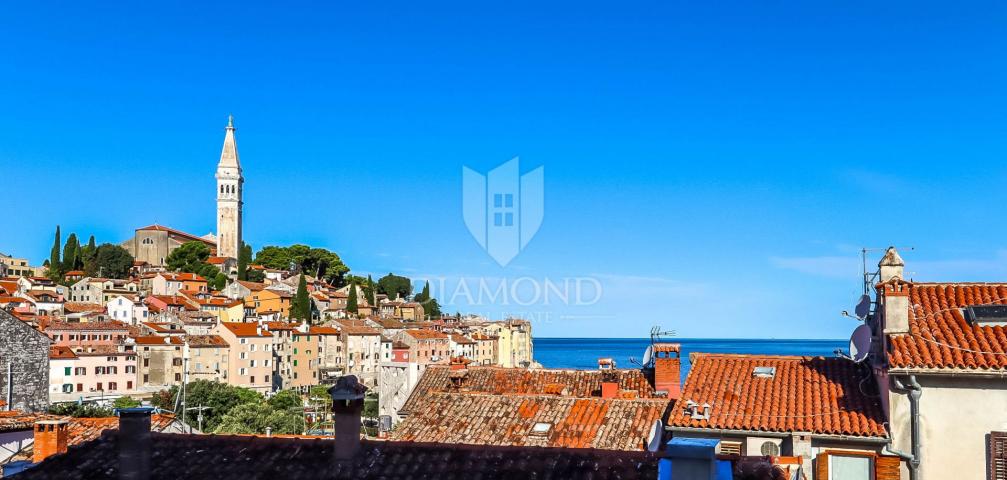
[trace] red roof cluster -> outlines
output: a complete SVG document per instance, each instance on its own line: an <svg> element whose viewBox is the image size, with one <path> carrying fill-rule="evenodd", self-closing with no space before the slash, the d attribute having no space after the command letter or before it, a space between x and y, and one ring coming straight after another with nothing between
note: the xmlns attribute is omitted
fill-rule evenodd
<svg viewBox="0 0 1007 480"><path fill-rule="evenodd" d="M869 437L887 437L883 408L876 398L866 394L859 388L865 374L855 362L840 358L713 354L692 354L692 365L681 396L668 422L671 426L696 428L778 432L792 432ZM703 417L705 403L709 405L709 418L696 418L689 409L690 401L697 405L698 417ZM755 376L757 366L775 369L772 375Z"/></svg>
<svg viewBox="0 0 1007 480"><path fill-rule="evenodd" d="M412 412L394 431L393 440L407 441L509 446L540 446L574 448L592 448L608 450L644 450L653 425L664 417L672 402L666 399L636 399L632 400L551 396L491 395L478 394L434 393L426 400L422 409Z"/></svg>
<svg viewBox="0 0 1007 480"><path fill-rule="evenodd" d="M964 307L980 305L1007 304L1007 284L963 283L922 283L900 282L909 288L909 334L893 334L888 337L888 362L892 368L962 369L1007 370L1007 327L996 325L975 325L966 320L963 311Z"/></svg>

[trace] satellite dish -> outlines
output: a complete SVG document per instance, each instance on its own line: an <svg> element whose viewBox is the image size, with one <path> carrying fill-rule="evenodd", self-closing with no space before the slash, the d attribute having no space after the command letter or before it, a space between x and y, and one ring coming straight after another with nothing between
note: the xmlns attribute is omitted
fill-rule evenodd
<svg viewBox="0 0 1007 480"><path fill-rule="evenodd" d="M662 440L663 426L661 420L656 420L652 426L647 441L647 449L651 452L657 452L660 448Z"/></svg>
<svg viewBox="0 0 1007 480"><path fill-rule="evenodd" d="M865 324L857 327L851 336L850 343L850 354L851 358L854 362L859 363L865 360L870 352L872 333L870 327Z"/></svg>
<svg viewBox="0 0 1007 480"><path fill-rule="evenodd" d="M642 358L642 362L643 366L648 366L651 364L653 357L653 345L651 345L646 348Z"/></svg>
<svg viewBox="0 0 1007 480"><path fill-rule="evenodd" d="M869 295L865 294L861 296L861 297L855 309L855 314L858 318L863 319L867 317L870 313L871 303L871 299Z"/></svg>

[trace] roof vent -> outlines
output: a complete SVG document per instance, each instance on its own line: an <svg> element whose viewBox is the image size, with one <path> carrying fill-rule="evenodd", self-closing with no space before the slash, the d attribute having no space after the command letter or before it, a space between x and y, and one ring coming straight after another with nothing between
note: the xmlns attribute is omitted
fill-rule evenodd
<svg viewBox="0 0 1007 480"><path fill-rule="evenodd" d="M753 377L760 378L774 378L776 371L776 367L763 366L759 366L754 368L753 373Z"/></svg>

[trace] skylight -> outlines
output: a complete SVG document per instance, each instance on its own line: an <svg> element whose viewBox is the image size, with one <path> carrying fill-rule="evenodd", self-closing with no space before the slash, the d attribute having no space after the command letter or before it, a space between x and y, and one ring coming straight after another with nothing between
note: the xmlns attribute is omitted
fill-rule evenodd
<svg viewBox="0 0 1007 480"><path fill-rule="evenodd" d="M776 367L763 366L759 366L754 368L753 373L753 377L764 378L771 378L775 377Z"/></svg>
<svg viewBox="0 0 1007 480"><path fill-rule="evenodd" d="M970 323L978 325L1007 325L1007 305L978 305L974 306L969 306L964 309L964 315Z"/></svg>

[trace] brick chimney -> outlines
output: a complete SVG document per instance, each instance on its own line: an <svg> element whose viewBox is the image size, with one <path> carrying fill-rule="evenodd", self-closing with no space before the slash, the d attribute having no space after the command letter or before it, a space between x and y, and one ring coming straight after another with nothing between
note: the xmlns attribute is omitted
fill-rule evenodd
<svg viewBox="0 0 1007 480"><path fill-rule="evenodd" d="M676 400L681 396L680 344L672 343L658 343L653 346L654 366L654 390L667 392L669 399Z"/></svg>
<svg viewBox="0 0 1007 480"><path fill-rule="evenodd" d="M38 463L53 455L61 454L67 452L68 438L68 422L65 420L40 420L35 423L33 446L33 463Z"/></svg>
<svg viewBox="0 0 1007 480"><path fill-rule="evenodd" d="M609 399L618 397L619 392L619 384L615 382L602 382L601 387L601 398Z"/></svg>
<svg viewBox="0 0 1007 480"><path fill-rule="evenodd" d="M881 295L882 309L884 316L884 334L903 334L909 332L909 321L908 317L909 309L909 292L910 284L899 280L895 280L884 284L881 288Z"/></svg>
<svg viewBox="0 0 1007 480"><path fill-rule="evenodd" d="M364 402L366 387L360 384L356 376L350 375L337 378L336 384L327 391L333 400L334 446L334 456L336 461L340 461L352 459L360 449L361 445L360 433L361 429L361 414Z"/></svg>
<svg viewBox="0 0 1007 480"><path fill-rule="evenodd" d="M117 442L119 451L119 480L146 480L150 478L151 469L150 465L151 451L151 416L152 408L144 407L118 409L119 425Z"/></svg>
<svg viewBox="0 0 1007 480"><path fill-rule="evenodd" d="M904 262L894 246L890 246L886 251L885 255L879 263L879 279L880 283L884 283L894 278L903 279L904 269Z"/></svg>

